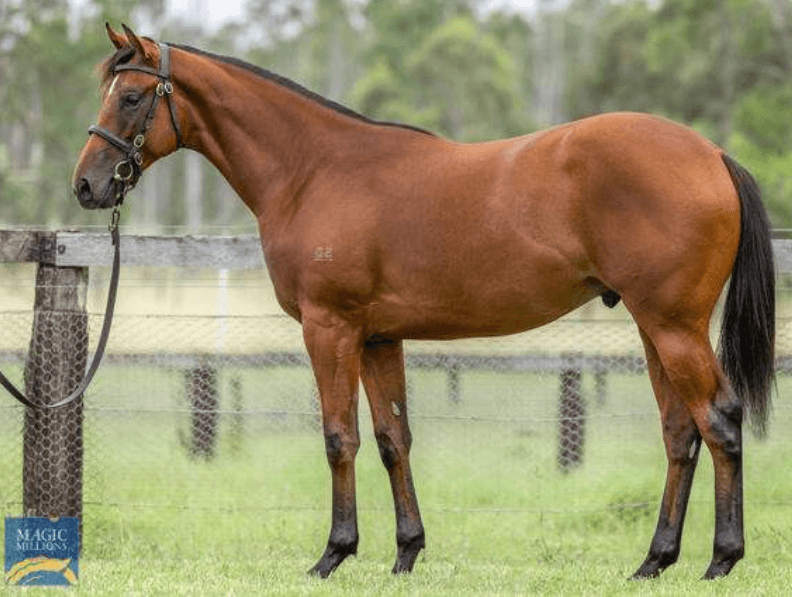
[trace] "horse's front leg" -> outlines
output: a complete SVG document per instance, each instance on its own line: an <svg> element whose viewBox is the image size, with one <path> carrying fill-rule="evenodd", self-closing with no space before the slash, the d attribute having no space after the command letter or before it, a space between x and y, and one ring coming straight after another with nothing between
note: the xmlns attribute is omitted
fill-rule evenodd
<svg viewBox="0 0 792 597"><path fill-rule="evenodd" d="M411 473L409 454L412 441L407 416L406 389L402 341L381 341L369 340L364 348L362 360L362 379L369 403L374 425L374 430L382 461L389 475L393 495L396 517L397 558L393 569L394 573L411 572L420 551L425 545L425 537Z"/></svg>
<svg viewBox="0 0 792 597"><path fill-rule="evenodd" d="M357 419L357 411L360 368L360 357L363 344L360 331L338 317L327 315L303 320L303 331L320 395L327 457L332 477L332 523L326 551L310 572L326 579L347 557L356 553L358 541L358 533L356 509L354 461L360 444Z"/></svg>

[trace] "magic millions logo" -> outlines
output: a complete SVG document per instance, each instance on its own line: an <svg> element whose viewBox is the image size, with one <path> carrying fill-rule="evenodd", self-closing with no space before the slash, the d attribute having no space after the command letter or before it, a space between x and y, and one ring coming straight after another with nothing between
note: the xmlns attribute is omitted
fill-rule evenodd
<svg viewBox="0 0 792 597"><path fill-rule="evenodd" d="M79 522L77 518L63 518L55 519L27 517L27 518L5 518L5 576L7 584L22 585L71 585L77 583L78 571L79 539Z"/></svg>

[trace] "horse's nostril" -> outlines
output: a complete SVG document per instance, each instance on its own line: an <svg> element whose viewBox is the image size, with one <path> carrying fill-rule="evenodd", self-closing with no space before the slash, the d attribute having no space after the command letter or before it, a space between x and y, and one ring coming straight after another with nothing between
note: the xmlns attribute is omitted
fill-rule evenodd
<svg viewBox="0 0 792 597"><path fill-rule="evenodd" d="M87 179L81 178L77 184L74 190L76 195L78 199L82 204L89 203L92 199L92 193L91 186Z"/></svg>

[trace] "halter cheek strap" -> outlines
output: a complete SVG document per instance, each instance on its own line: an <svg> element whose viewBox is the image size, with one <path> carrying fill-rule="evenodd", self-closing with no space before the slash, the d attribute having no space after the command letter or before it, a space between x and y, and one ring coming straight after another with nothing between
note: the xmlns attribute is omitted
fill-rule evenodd
<svg viewBox="0 0 792 597"><path fill-rule="evenodd" d="M170 48L165 43L158 44L160 52L160 62L158 70L144 65L124 64L116 67L113 74L123 71L136 71L158 77L159 81L155 89L150 106L139 131L130 141L121 137L105 128L98 125L91 125L88 129L89 134L95 134L103 138L123 153L126 158L116 164L113 178L121 184L116 196L117 203L121 203L126 192L134 187L142 172L141 168L143 159L141 151L146 139L146 134L155 114L160 98L165 97L174 131L176 135L178 148L183 147L181 131L178 120L174 103L171 98L174 88L170 78Z"/></svg>

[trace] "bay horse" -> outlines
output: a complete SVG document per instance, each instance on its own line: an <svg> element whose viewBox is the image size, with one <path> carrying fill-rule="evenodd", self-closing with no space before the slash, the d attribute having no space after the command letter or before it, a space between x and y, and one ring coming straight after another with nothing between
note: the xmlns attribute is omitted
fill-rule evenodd
<svg viewBox="0 0 792 597"><path fill-rule="evenodd" d="M359 379L369 401L378 448L391 485L395 509L397 554L393 573L410 572L426 541L409 461L411 442L405 391L403 339L445 339L512 334L546 324L599 296L611 307L621 299L638 326L660 415L667 458L667 475L656 530L646 558L633 577L655 577L677 560L687 504L702 439L713 459L716 515L713 554L704 578L725 576L743 555L742 424L744 409L760 432L766 423L774 377L774 269L768 219L753 177L723 151L688 128L657 117L632 113L602 114L518 138L473 144L456 143L411 126L372 120L270 72L232 58L136 36L128 27L118 33L106 26L116 52L101 65L102 110L76 165L72 188L84 208L112 208L152 162L183 147L202 153L225 177L257 219L266 263L280 305L301 327L320 395L326 453L332 478L332 522L326 549L311 573L327 578L358 546L354 460L359 447L357 415ZM718 359L709 340L710 317L728 279Z"/></svg>

